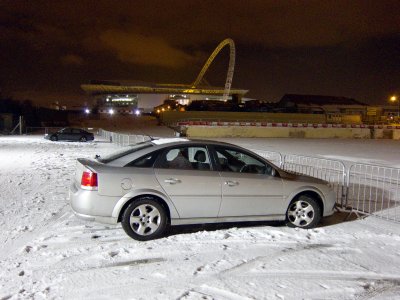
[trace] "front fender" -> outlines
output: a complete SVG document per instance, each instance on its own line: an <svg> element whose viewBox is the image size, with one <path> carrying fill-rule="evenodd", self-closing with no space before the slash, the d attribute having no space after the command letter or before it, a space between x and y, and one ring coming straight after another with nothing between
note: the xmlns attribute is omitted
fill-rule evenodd
<svg viewBox="0 0 400 300"><path fill-rule="evenodd" d="M117 218L118 218L121 211L125 204L131 200L133 198L143 195L153 195L165 201L165 202L168 206L170 213L170 215L171 219L178 218L179 218L179 215L174 205L170 199L164 194L159 191L151 189L136 189L138 190L131 191L125 195L119 200L118 201L114 207L112 214L112 217Z"/></svg>
<svg viewBox="0 0 400 300"><path fill-rule="evenodd" d="M293 191L287 196L288 204L299 194L303 192L307 192L311 191L317 193L323 203L324 207L326 206L325 196L323 192L319 189L314 186L300 186Z"/></svg>

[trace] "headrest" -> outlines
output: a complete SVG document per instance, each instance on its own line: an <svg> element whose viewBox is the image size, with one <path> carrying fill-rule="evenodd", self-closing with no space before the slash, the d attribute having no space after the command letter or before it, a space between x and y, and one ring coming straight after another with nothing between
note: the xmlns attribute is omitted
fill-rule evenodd
<svg viewBox="0 0 400 300"><path fill-rule="evenodd" d="M194 156L194 158L196 161L204 163L206 160L206 153L202 150L197 150L197 151Z"/></svg>

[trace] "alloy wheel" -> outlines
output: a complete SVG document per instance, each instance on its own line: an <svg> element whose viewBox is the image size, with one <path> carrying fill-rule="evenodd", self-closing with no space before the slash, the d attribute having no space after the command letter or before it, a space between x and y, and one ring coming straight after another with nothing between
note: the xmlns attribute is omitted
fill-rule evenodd
<svg viewBox="0 0 400 300"><path fill-rule="evenodd" d="M149 235L155 233L159 227L161 223L161 214L158 209L154 206L149 204L143 204L136 207L132 212L129 223L133 231L137 234L143 236Z"/></svg>
<svg viewBox="0 0 400 300"><path fill-rule="evenodd" d="M299 199L291 204L288 210L287 215L289 222L293 224L294 226L299 227L305 227L309 225L313 222L315 215L314 207L307 201L301 200Z"/></svg>

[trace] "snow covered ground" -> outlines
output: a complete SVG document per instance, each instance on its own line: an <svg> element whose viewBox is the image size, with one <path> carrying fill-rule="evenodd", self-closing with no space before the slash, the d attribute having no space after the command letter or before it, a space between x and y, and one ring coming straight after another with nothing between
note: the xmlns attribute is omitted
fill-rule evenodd
<svg viewBox="0 0 400 300"><path fill-rule="evenodd" d="M74 162L77 157L93 157L95 153L104 154L114 150L118 147L100 139L92 143L50 142L38 136L10 137L4 136L0 138L0 299L219 299L394 299L400 297L400 225L371 217L361 220L344 221L346 215L338 214L325 220L316 230L293 229L271 223L242 225L238 224L175 227L168 237L148 242L140 242L130 239L120 227L82 221L74 217L66 200L74 169ZM251 148L319 156L344 160L376 163L400 167L399 141L261 139L224 139Z"/></svg>

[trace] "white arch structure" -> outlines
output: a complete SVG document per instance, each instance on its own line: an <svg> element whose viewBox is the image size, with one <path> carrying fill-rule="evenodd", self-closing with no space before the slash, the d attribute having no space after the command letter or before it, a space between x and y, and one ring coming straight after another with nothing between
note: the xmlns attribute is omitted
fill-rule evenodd
<svg viewBox="0 0 400 300"><path fill-rule="evenodd" d="M196 88L200 83L204 75L215 58L218 54L226 45L230 45L230 57L227 75L223 97L222 101L227 101L231 87L234 72L235 62L235 45L233 39L227 38L220 43L213 52L208 59L192 85L192 88Z"/></svg>

